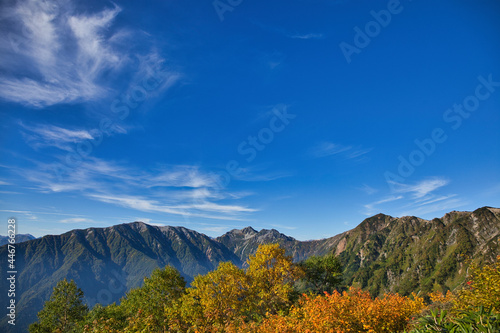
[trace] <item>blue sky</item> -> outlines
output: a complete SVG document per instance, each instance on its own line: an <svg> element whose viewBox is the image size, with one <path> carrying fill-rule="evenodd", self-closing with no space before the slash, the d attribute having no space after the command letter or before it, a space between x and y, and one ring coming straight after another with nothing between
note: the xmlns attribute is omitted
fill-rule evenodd
<svg viewBox="0 0 500 333"><path fill-rule="evenodd" d="M329 237L354 227L365 218L380 212L394 216L414 215L424 218L440 217L450 210L468 210L500 204L500 25L500 2L492 0L402 1L297 0L268 2L243 0L197 1L116 1L29 0L2 2L0 29L0 217L3 221L16 216L18 232L36 235L57 234L76 228L99 227L140 220L157 225L181 225L215 237L236 227L275 228L300 240Z"/></svg>

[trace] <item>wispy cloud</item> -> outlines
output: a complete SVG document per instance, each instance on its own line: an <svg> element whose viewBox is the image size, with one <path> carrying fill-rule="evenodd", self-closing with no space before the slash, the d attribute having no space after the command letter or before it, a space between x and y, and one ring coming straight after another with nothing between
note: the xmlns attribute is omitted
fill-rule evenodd
<svg viewBox="0 0 500 333"><path fill-rule="evenodd" d="M349 146L346 146L329 142L323 142L310 149L310 153L313 157L318 158L330 156L335 155L349 150L353 147Z"/></svg>
<svg viewBox="0 0 500 333"><path fill-rule="evenodd" d="M365 214L367 215L371 215L375 213L374 212L375 206L386 203L398 200L403 199L403 196L389 196L391 197L384 198L375 202L374 202L364 205L364 207L366 210Z"/></svg>
<svg viewBox="0 0 500 333"><path fill-rule="evenodd" d="M271 181L283 178L292 177L295 173L288 171L267 171L265 167L261 166L253 166L255 167L240 168L241 170L240 174L236 175L234 178L238 180L249 182L264 182Z"/></svg>
<svg viewBox="0 0 500 333"><path fill-rule="evenodd" d="M28 143L29 143L35 148L53 146L66 151L70 151L73 149L71 144L79 143L85 140L92 140L93 136L86 130L76 129L67 129L52 125L41 125L29 126L21 122L20 125L24 130L24 135Z"/></svg>
<svg viewBox="0 0 500 333"><path fill-rule="evenodd" d="M52 215L65 216L74 216L78 217L82 215L65 213L51 212L42 212L38 211L34 212L30 211L14 210L0 210L0 212L18 213L21 214L31 214L29 215L38 214Z"/></svg>
<svg viewBox="0 0 500 333"><path fill-rule="evenodd" d="M81 100L92 100L106 93L106 88L98 83L103 72L119 69L127 57L119 51L112 38L120 31L109 32L115 18L121 9L117 6L90 14L77 14L70 2L64 4L57 1L43 1L29 0L16 2L15 6L8 9L8 15L12 21L12 26L7 39L2 40L1 46L4 60L2 67L3 71L0 82L0 96L8 100L38 107ZM17 73L25 74L13 76Z"/></svg>
<svg viewBox="0 0 500 333"><path fill-rule="evenodd" d="M393 187L396 193L412 193L413 197L417 199L425 197L432 192L446 185L450 182L447 179L435 177L428 179L424 180L412 185L410 185L399 183L393 183Z"/></svg>
<svg viewBox="0 0 500 333"><path fill-rule="evenodd" d="M166 224L160 223L151 223L152 219L148 218L134 218L133 221L138 221L146 223L152 225L160 226L164 226Z"/></svg>
<svg viewBox="0 0 500 333"><path fill-rule="evenodd" d="M102 202L109 203L145 212L156 212L189 217L197 217L224 220L240 220L236 213L245 212L251 212L256 210L240 206L221 205L213 203L205 203L201 204L197 203L193 203L180 205L172 205L153 199L137 196L119 195L111 195L89 194L87 196ZM219 213L215 215L211 213Z"/></svg>
<svg viewBox="0 0 500 333"><path fill-rule="evenodd" d="M252 193L238 192L232 193L221 186L221 181L217 175L210 172L202 171L200 167L183 165L171 166L165 166L149 171L121 165L115 162L90 157L62 179L58 178L49 165L39 163L36 169L28 170L19 170L19 174L34 184L37 190L45 193L62 192L72 192L79 193L88 198L99 201L144 212L157 212L175 215L230 220L239 220L242 214L252 213L257 210L240 204L234 204L240 199Z"/></svg>
<svg viewBox="0 0 500 333"><path fill-rule="evenodd" d="M426 198L426 200L417 200L417 206L420 206L429 205L429 204L449 199L458 196L455 194L450 194L452 195L437 196L433 196L429 198Z"/></svg>
<svg viewBox="0 0 500 333"><path fill-rule="evenodd" d="M193 188L212 187L216 186L219 179L216 175L207 173L200 172L199 168L195 166L175 166L166 171L162 171L157 175L149 179L145 180L148 187L188 187Z"/></svg>
<svg viewBox="0 0 500 333"><path fill-rule="evenodd" d="M448 199L439 200L438 204L437 202L432 203L430 202L424 205L418 206L412 206L402 211L397 215L401 216L406 216L410 215L419 216L427 214L439 212L444 213L454 209L457 209L464 206L468 204L468 202L454 196L453 196Z"/></svg>
<svg viewBox="0 0 500 333"><path fill-rule="evenodd" d="M378 192L378 190L366 184L363 184L359 189L369 195L371 195L377 192Z"/></svg>
<svg viewBox="0 0 500 333"><path fill-rule="evenodd" d="M344 158L349 159L354 159L362 157L364 155L369 153L373 149L369 148L356 147L349 145L345 145L336 143L328 142L322 142L312 147L309 151L309 155L315 158L321 158L341 154Z"/></svg>
<svg viewBox="0 0 500 333"><path fill-rule="evenodd" d="M322 33L291 33L284 28L270 25L256 20L252 20L252 23L257 26L266 31L272 32L286 37L288 38L297 39L322 39L326 36Z"/></svg>
<svg viewBox="0 0 500 333"><path fill-rule="evenodd" d="M27 219L32 220L36 220L39 218L34 214L40 214L37 212L26 211L10 210L0 210L0 212L5 212L17 214L21 214Z"/></svg>
<svg viewBox="0 0 500 333"><path fill-rule="evenodd" d="M60 103L68 103L97 100L108 95L112 90L106 81L106 77L119 75L129 65L133 62L131 58L134 37L138 39L141 32L118 28L115 21L122 9L116 5L91 12L80 12L75 2L70 0L66 1L48 0L42 1L34 0L18 1L11 6L4 6L7 30L0 38L0 98L39 108ZM174 75L168 80L164 80L163 85L171 84L179 77ZM156 59L156 64L160 64L162 60Z"/></svg>
<svg viewBox="0 0 500 333"><path fill-rule="evenodd" d="M96 223L92 220L87 218L69 218L67 219L63 219L58 221L61 223L69 223L67 224L76 223Z"/></svg>
<svg viewBox="0 0 500 333"><path fill-rule="evenodd" d="M389 206L390 210L400 216L412 215L417 216L457 208L466 204L455 194L439 194L439 190L448 185L450 181L444 178L436 177L432 177L410 184L393 183L393 195L386 197L374 202L364 205L366 215L373 215L377 205L386 204L396 200L400 200L397 205Z"/></svg>
<svg viewBox="0 0 500 333"><path fill-rule="evenodd" d="M10 183L0 180L0 185L12 185Z"/></svg>
<svg viewBox="0 0 500 333"><path fill-rule="evenodd" d="M351 150L347 156L348 159L355 159L364 155L367 154L373 150L372 148L365 149L359 148L355 148Z"/></svg>
<svg viewBox="0 0 500 333"><path fill-rule="evenodd" d="M306 34L295 34L289 35L290 38L295 39L321 39L325 38L325 35L321 33L308 33Z"/></svg>

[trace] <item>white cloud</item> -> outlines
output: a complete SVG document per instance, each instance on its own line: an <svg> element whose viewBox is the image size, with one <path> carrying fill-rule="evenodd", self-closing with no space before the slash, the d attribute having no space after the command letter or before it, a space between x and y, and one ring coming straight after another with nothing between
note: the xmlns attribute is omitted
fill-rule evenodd
<svg viewBox="0 0 500 333"><path fill-rule="evenodd" d="M152 178L150 178L148 187L189 187L194 188L209 187L213 187L217 186L219 179L218 175L201 173L198 167L192 166L176 166L166 171L162 172Z"/></svg>
<svg viewBox="0 0 500 333"><path fill-rule="evenodd" d="M363 186L359 188L361 190L366 193L366 194L371 195L377 192L378 192L378 190L366 184L363 184Z"/></svg>
<svg viewBox="0 0 500 333"><path fill-rule="evenodd" d="M66 174L58 176L49 165L39 164L35 170L18 170L19 174L34 184L39 191L48 193L57 192L75 192L94 200L137 210L143 212L156 212L184 216L190 216L230 220L239 220L242 214L252 213L257 210L234 202L250 194L243 192L232 193L221 186L217 176L209 172L202 171L199 167L182 165L164 167L148 172L121 165L117 163L89 157L86 161Z"/></svg>
<svg viewBox="0 0 500 333"><path fill-rule="evenodd" d="M374 149L370 148L367 148L369 149L352 149L354 150L350 152L347 157L349 159L354 159L362 156L368 153Z"/></svg>
<svg viewBox="0 0 500 333"><path fill-rule="evenodd" d="M320 33L309 33L307 34L301 34L289 35L290 38L297 39L322 39L325 37L324 34Z"/></svg>
<svg viewBox="0 0 500 333"><path fill-rule="evenodd" d="M0 180L0 185L12 185L10 183Z"/></svg>
<svg viewBox="0 0 500 333"><path fill-rule="evenodd" d="M391 208L392 213L398 209L397 216L404 216L411 215L416 216L457 208L466 204L455 194L440 195L433 193L450 183L447 179L437 177L433 177L411 184L392 183L393 191L397 194L366 205L364 205L366 215L373 215L376 206L385 203L398 200L403 200L401 204Z"/></svg>
<svg viewBox="0 0 500 333"><path fill-rule="evenodd" d="M416 204L419 206L429 205L429 204L445 200L458 196L456 194L452 194L450 195L441 196L437 197L435 196L427 197L426 200L417 200L418 203Z"/></svg>
<svg viewBox="0 0 500 333"><path fill-rule="evenodd" d="M229 213L250 212L254 212L257 210L249 208L235 205L222 205L211 202L204 202L202 203L197 203L190 206L182 207L185 208L193 208L205 211L211 211L225 213Z"/></svg>
<svg viewBox="0 0 500 333"><path fill-rule="evenodd" d="M314 157L319 158L333 155L350 150L353 147L349 146L346 146L329 142L322 142L315 147L310 150L311 155Z"/></svg>
<svg viewBox="0 0 500 333"><path fill-rule="evenodd" d="M374 211L375 206L385 203L386 203L402 199L405 197L401 196L391 196L386 198L385 198L369 204L364 205L367 211L365 214L368 215L372 215Z"/></svg>
<svg viewBox="0 0 500 333"><path fill-rule="evenodd" d="M236 206L220 205L212 203L198 204L195 203L187 205L170 205L160 202L160 201L137 196L115 195L111 195L89 194L88 196L99 201L137 210L145 212L156 212L189 217L198 217L225 220L240 220L234 213L255 211L246 207ZM212 215L211 212L222 214L223 215ZM229 216L223 214L229 214Z"/></svg>
<svg viewBox="0 0 500 333"><path fill-rule="evenodd" d="M444 213L448 212L451 210L457 209L464 206L468 204L468 203L458 198L450 198L450 199L439 201L439 203L431 203L421 206L417 207L413 207L413 206L409 209L400 213L399 216L406 216L410 215L417 216L421 216L427 214L439 212Z"/></svg>
<svg viewBox="0 0 500 333"><path fill-rule="evenodd" d="M31 215L36 214L54 215L63 216L76 216L78 217L82 215L74 214L63 213L53 212L41 212L39 211L35 212L27 211L9 210L0 210L0 212L18 213L23 214Z"/></svg>
<svg viewBox="0 0 500 333"><path fill-rule="evenodd" d="M267 171L267 166L263 165L257 165L243 168L239 168L239 174L233 176L235 179L243 181L252 182L262 182L271 181L283 178L292 177L294 173L287 171Z"/></svg>
<svg viewBox="0 0 500 333"><path fill-rule="evenodd" d="M14 8L10 8L10 16L12 20L12 27L8 34L10 40L3 39L1 45L5 58L0 84L0 96L11 101L38 107L60 103L66 103L81 100L93 100L103 95L107 89L98 83L102 72L118 69L122 63L121 59L127 59L126 55L121 54L110 38L115 34L106 32L121 9L117 7L86 15L77 15L70 2L28 0L17 2Z"/></svg>
<svg viewBox="0 0 500 333"><path fill-rule="evenodd" d="M372 148L367 148L348 146L340 144L329 142L321 142L309 150L309 155L315 158L321 158L341 154L344 158L349 159L356 159L372 151Z"/></svg>
<svg viewBox="0 0 500 333"><path fill-rule="evenodd" d="M442 187L448 185L449 181L445 179L436 177L421 181L413 185L409 185L400 183L393 183L393 187L397 193L411 193L416 199L425 197L432 192Z"/></svg>
<svg viewBox="0 0 500 333"><path fill-rule="evenodd" d="M68 224L75 223L94 222L93 220L85 218L69 218L67 219L63 219L58 221L61 223L70 223Z"/></svg>
<svg viewBox="0 0 500 333"><path fill-rule="evenodd" d="M68 0L18 0L13 7L5 7L5 32L0 39L0 98L39 108L60 103L69 103L98 100L108 95L112 91L105 77L119 75L127 65L132 65L131 52L134 38L140 39L143 32L128 31L124 28L117 28L114 23L122 8L116 6L83 12L77 11L76 1ZM138 74L143 74L141 67L157 68L164 60L152 53L140 59ZM162 82L162 86L155 90L157 94L177 82L180 75L172 71ZM132 84L145 78L141 76L137 81L132 78Z"/></svg>
<svg viewBox="0 0 500 333"><path fill-rule="evenodd" d="M151 223L152 220L149 218L136 218L132 220L137 221L138 221L146 223L151 225L164 226L164 224L156 223Z"/></svg>
<svg viewBox="0 0 500 333"><path fill-rule="evenodd" d="M52 125L42 125L30 126L20 123L21 127L27 131L24 135L28 143L32 144L34 148L52 146L67 151L72 151L72 146L70 145L87 140L91 140L95 138L86 130L67 129Z"/></svg>

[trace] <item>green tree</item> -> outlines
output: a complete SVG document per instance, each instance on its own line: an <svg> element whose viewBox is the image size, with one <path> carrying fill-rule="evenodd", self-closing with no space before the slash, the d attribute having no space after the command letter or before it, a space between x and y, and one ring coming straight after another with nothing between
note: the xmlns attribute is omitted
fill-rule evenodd
<svg viewBox="0 0 500 333"><path fill-rule="evenodd" d="M34 323L29 326L29 332L43 333L48 332L52 333L57 332L76 332L78 326L83 320L88 312L88 307L83 301L84 296L83 292L72 279L69 283L66 278L57 283L51 296L49 301L45 302L44 307L38 314L38 322Z"/></svg>
<svg viewBox="0 0 500 333"><path fill-rule="evenodd" d="M325 292L332 293L338 286L342 280L342 266L338 257L333 254L329 254L324 256L312 256L300 263L300 266L304 272L304 276L302 280L302 284L300 287L300 291L318 294Z"/></svg>
<svg viewBox="0 0 500 333"><path fill-rule="evenodd" d="M87 315L82 323L83 332L87 333L108 333L123 332L127 324L127 318L122 308L114 303L104 306L97 303Z"/></svg>
<svg viewBox="0 0 500 333"><path fill-rule="evenodd" d="M186 282L177 270L171 266L167 266L163 269L155 269L150 277L144 279L144 283L141 287L131 290L121 302L120 307L129 318L129 323L128 330L133 331L150 332L164 332L168 331L169 323L169 318L166 314L165 309L171 307L175 301L179 299L184 294Z"/></svg>

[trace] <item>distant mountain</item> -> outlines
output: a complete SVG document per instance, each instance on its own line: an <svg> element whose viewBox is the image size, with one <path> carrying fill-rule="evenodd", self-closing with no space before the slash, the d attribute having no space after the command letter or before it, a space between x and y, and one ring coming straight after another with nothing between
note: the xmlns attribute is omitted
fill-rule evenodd
<svg viewBox="0 0 500 333"><path fill-rule="evenodd" d="M163 267L169 264L177 268L188 281L198 274L204 274L216 268L220 261L232 261L241 265L239 258L221 244L205 235L182 227L157 227L138 222L105 228L91 228L83 230L75 230L56 236L52 235L22 243L16 245L16 262L18 274L16 283L17 319L16 332L25 332L28 324L36 320L36 315L50 295L56 283L63 278L73 279L84 292L88 302L92 305L97 302L105 304L119 300L128 289L141 285L144 277L149 276L154 268ZM7 268L7 245L0 248L0 265ZM11 331L12 326L7 330L5 320L7 316L3 316L0 326L0 331L4 332ZM2 277L0 284L1 290L8 290L7 279ZM7 297L2 297L2 308L6 308Z"/></svg>
<svg viewBox="0 0 500 333"><path fill-rule="evenodd" d="M479 263L493 261L500 252L500 209L484 207L472 212L450 212L440 219L436 218L430 221L414 217L395 218L380 214L367 219L354 229L346 232L336 245L335 250L344 265L344 277L347 284L357 283L374 294L378 294L389 291L396 292L406 295L414 291L429 292L436 288L453 289L463 282L470 258Z"/></svg>
<svg viewBox="0 0 500 333"><path fill-rule="evenodd" d="M456 288L464 280L470 257L477 262L492 261L500 252L500 208L483 207L473 212L450 212L440 219L436 218L430 221L414 217L396 218L382 214L367 218L356 228L327 239L302 242L273 230L262 230L258 232L250 227L240 230L233 230L216 239L231 250L243 261L256 250L259 244L273 242L279 243L296 262L312 255L323 255L331 252L339 256L344 268L344 282L348 285L356 284L376 295L386 292L397 292L404 295L420 291L424 293L440 288L444 290Z"/></svg>
<svg viewBox="0 0 500 333"><path fill-rule="evenodd" d="M61 235L44 237L21 243L16 246L16 259L18 274L17 286L18 324L15 331L24 332L28 324L36 320L36 315L50 295L55 284L63 278L73 279L84 292L91 306L97 302L104 304L119 300L126 290L140 285L144 277L149 275L154 268L170 264L177 268L189 282L198 274L204 274L216 268L220 262L230 261L242 267L249 255L254 253L260 244L279 243L297 262L312 255L337 254L344 265L344 278L346 285L356 284L378 295L388 291L407 294L413 291L427 292L437 288L453 289L464 280L470 257L479 262L492 260L499 253L500 219L500 209L485 207L472 212L450 212L440 219L426 220L415 217L396 218L382 214L368 218L355 228L331 238L303 242L283 234L274 229L257 231L250 227L239 230L232 230L215 239L182 227L157 227L138 222L105 228L91 228L83 230L74 230ZM0 267L7 267L7 247L0 247ZM0 281L0 288L7 290L7 280L3 277ZM0 331L6 331L5 317L0 324ZM6 306L5 301L3 297L1 306Z"/></svg>
<svg viewBox="0 0 500 333"><path fill-rule="evenodd" d="M37 238L29 234L17 234L15 238L16 243L19 243L34 239ZM9 238L8 236L4 236L0 235L0 246L2 246L6 244L8 244Z"/></svg>

